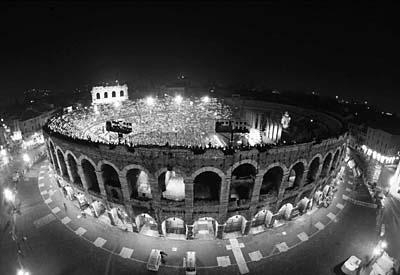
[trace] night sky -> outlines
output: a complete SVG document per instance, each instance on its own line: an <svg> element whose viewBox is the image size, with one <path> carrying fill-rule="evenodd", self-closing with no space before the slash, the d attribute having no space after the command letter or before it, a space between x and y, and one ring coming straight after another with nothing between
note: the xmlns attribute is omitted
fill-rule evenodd
<svg viewBox="0 0 400 275"><path fill-rule="evenodd" d="M16 4L0 4L1 60L0 65L2 86L1 94L16 94L30 88L46 88L54 90L71 90L82 85L114 80L126 81L130 84L145 82L159 82L171 80L181 73L187 75L195 82L215 82L223 84L251 84L277 89L314 90L323 95L336 95L370 101L390 111L396 111L396 105L400 98L399 63L399 34L397 29L395 7L352 4L333 6L304 3L300 5L292 6L255 2L251 4L232 2L187 4L180 2L166 4L162 2L142 3L97 4L79 3L74 4L27 2Z"/></svg>

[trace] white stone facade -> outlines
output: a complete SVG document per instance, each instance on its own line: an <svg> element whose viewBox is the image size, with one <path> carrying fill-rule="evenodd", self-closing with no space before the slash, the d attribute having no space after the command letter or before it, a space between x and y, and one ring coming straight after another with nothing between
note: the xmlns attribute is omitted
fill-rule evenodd
<svg viewBox="0 0 400 275"><path fill-rule="evenodd" d="M106 104L118 102L123 101L128 99L128 87L125 83L124 85L106 86L97 86L93 87L91 91L92 99L92 103L95 104Z"/></svg>

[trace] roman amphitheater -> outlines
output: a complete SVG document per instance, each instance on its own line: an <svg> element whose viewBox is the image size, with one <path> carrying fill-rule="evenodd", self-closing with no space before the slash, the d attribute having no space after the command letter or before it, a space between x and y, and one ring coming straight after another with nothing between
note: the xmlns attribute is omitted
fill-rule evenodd
<svg viewBox="0 0 400 275"><path fill-rule="evenodd" d="M334 115L289 105L238 98L186 98L165 95L161 98L152 98L95 103L89 106L58 114L47 123L43 130L47 146L49 159L59 186L66 197L74 201L77 206L100 222L119 227L124 230L152 236L182 239L210 239L261 233L315 207L315 194L331 184L330 179L335 176L344 158L347 141L347 130L342 120ZM250 131L246 132L225 133L216 131L216 121L242 121ZM132 123L132 133L122 135L104 130L106 121L118 119ZM95 100L109 96L96 91ZM116 94L109 92L111 99ZM122 89L119 94L124 95Z"/></svg>

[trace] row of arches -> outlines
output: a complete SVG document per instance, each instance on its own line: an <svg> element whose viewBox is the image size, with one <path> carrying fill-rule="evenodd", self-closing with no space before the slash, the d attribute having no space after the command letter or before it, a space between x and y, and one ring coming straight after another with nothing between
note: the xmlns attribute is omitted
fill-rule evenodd
<svg viewBox="0 0 400 275"><path fill-rule="evenodd" d="M115 98L117 93L115 92L117 91L112 91L111 93L111 97L114 98ZM98 93L96 93L96 99L101 99L101 95L98 91ZM119 96L122 97L124 96L124 91L122 90L119 92ZM104 92L103 97L104 98L108 98L108 92Z"/></svg>
<svg viewBox="0 0 400 275"><path fill-rule="evenodd" d="M55 149L53 143L48 142L48 149L51 162L58 174L78 186L98 194L104 193L109 199L121 202L129 199L149 200L153 198L154 186L158 188L161 199L177 201L185 201L185 184L193 180L193 202L219 202L222 197L221 191L227 175L231 175L229 190L229 200L244 203L249 201L254 195L254 188L259 185L259 201L278 195L281 190L294 190L313 182L319 177L325 178L336 168L343 153L343 148L326 154L324 158L319 154L314 157L309 164L303 159L296 162L288 169L283 165L276 162L263 171L257 171L256 167L257 163L247 160L237 163L225 173L214 167L201 168L188 178L181 172L171 167L164 168L157 172L154 179L156 183L151 184L153 176L145 168L138 165L129 165L121 171L111 163L103 161L96 165L93 161L83 155L77 160L72 152L68 151L64 154L60 148Z"/></svg>

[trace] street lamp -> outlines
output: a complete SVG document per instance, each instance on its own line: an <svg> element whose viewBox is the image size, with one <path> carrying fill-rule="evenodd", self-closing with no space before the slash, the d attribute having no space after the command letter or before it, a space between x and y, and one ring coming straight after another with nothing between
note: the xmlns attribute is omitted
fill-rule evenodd
<svg viewBox="0 0 400 275"><path fill-rule="evenodd" d="M26 270L22 269L20 269L17 271L17 275L30 275L30 272Z"/></svg>
<svg viewBox="0 0 400 275"><path fill-rule="evenodd" d="M15 194L10 190L11 189L5 188L3 192L4 198L5 196L6 201L10 202L14 202L15 198Z"/></svg>
<svg viewBox="0 0 400 275"><path fill-rule="evenodd" d="M24 153L26 154L23 154L23 161L28 163L29 161L30 163L30 158L28 154Z"/></svg>

